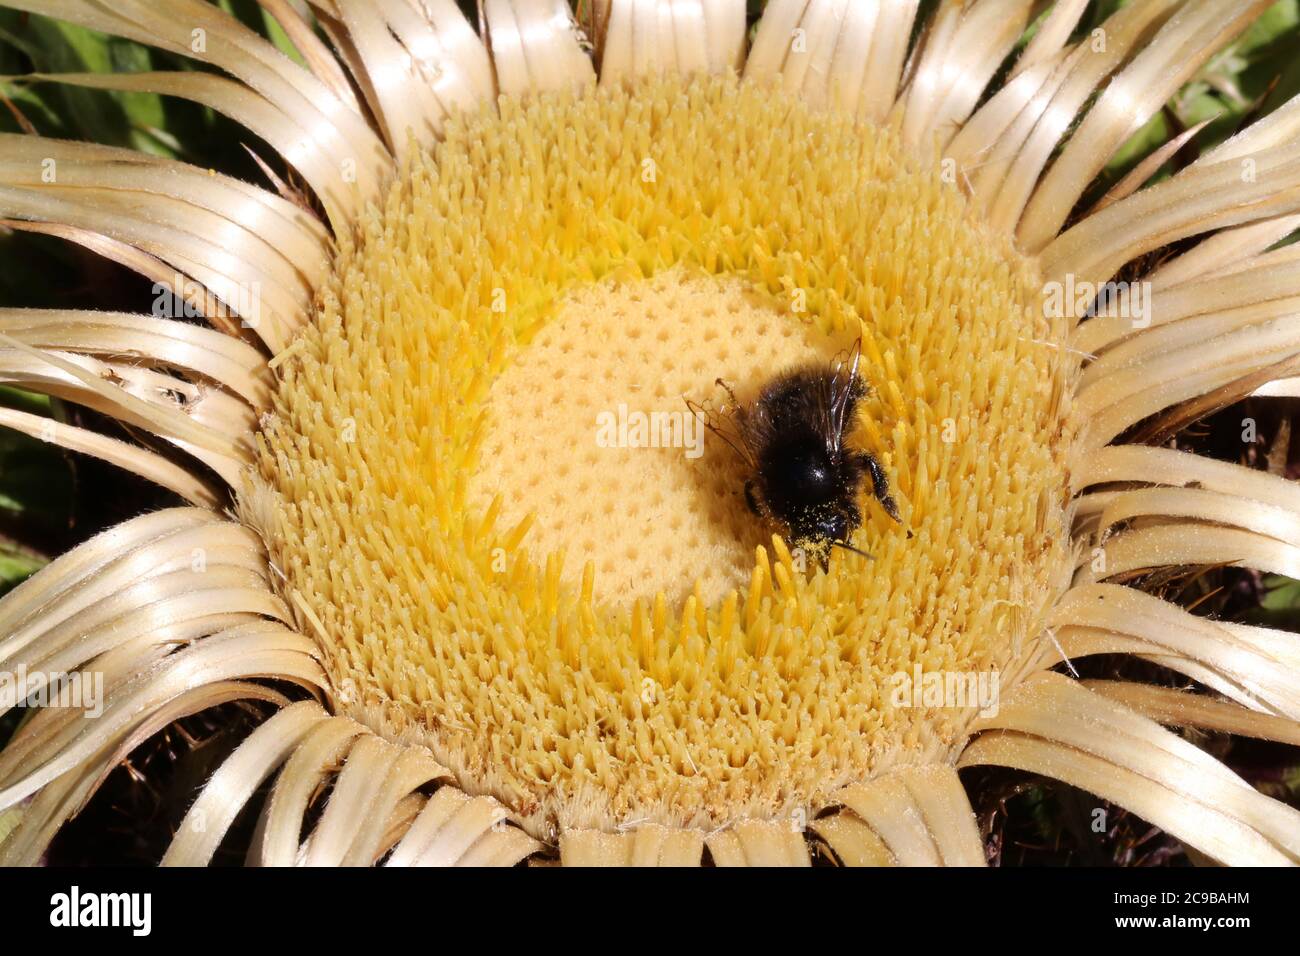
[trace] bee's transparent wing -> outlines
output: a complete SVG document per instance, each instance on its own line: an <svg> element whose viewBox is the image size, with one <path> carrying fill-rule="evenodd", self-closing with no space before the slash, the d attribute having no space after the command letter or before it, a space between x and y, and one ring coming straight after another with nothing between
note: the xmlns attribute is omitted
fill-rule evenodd
<svg viewBox="0 0 1300 956"><path fill-rule="evenodd" d="M830 427L829 435L834 444L828 442L828 450L835 451L842 445L846 414L857 378L860 359L861 341L860 336L854 343L846 357L839 359L830 383L829 412Z"/></svg>
<svg viewBox="0 0 1300 956"><path fill-rule="evenodd" d="M706 428L724 441L752 469L757 469L757 461L741 430L729 414L716 411L689 399L684 399L689 411L703 422Z"/></svg>

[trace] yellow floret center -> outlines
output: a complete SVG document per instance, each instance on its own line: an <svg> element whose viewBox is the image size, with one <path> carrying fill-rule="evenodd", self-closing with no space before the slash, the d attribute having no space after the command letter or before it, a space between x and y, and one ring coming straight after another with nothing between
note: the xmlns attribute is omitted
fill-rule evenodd
<svg viewBox="0 0 1300 956"><path fill-rule="evenodd" d="M1028 656L1067 567L1062 417L1068 362L1042 312L1035 268L976 222L940 168L908 157L892 131L806 110L773 89L721 79L694 79L538 97L454 122L435 154L415 159L339 256L335 281L295 354L283 364L275 414L263 430L263 475L273 494L272 550L286 593L323 646L338 708L392 738L427 744L467 791L499 797L532 832L651 823L705 827L822 809L838 787L896 765L949 758L974 709L897 696L901 675L1013 673ZM686 398L715 409L726 403L719 376L748 402L772 375L810 358L828 361L860 337L863 375L871 387L850 440L883 463L904 520L895 524L866 493L857 543L872 559L836 551L827 568L788 549L745 505L740 457L686 414Z"/></svg>

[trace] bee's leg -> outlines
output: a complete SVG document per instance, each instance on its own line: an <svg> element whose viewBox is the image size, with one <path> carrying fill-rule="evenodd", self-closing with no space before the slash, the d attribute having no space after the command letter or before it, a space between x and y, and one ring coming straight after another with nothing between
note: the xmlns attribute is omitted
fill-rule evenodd
<svg viewBox="0 0 1300 956"><path fill-rule="evenodd" d="M857 457L859 464L863 466L871 476L874 494L888 515L894 520L901 523L901 519L896 504L889 493L888 479L878 461L870 453L860 452Z"/></svg>
<svg viewBox="0 0 1300 956"><path fill-rule="evenodd" d="M753 514L759 517L763 516L754 493L754 481L752 478L746 480L744 487L744 493L747 505Z"/></svg>
<svg viewBox="0 0 1300 956"><path fill-rule="evenodd" d="M721 387L727 392L733 408L739 408L739 403L737 400L733 390L730 385L721 378L717 378L714 383Z"/></svg>
<svg viewBox="0 0 1300 956"><path fill-rule="evenodd" d="M847 544L855 531L861 526L862 520L861 510L854 501L845 502L844 513L846 520L846 527L842 543Z"/></svg>

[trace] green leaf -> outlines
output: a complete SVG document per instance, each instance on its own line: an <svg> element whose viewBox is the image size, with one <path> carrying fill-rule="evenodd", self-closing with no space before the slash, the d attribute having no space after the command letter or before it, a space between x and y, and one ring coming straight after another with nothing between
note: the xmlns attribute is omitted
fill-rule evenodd
<svg viewBox="0 0 1300 956"><path fill-rule="evenodd" d="M43 84L26 88L44 107L43 113L58 116L58 124L50 124L50 115L41 116L44 126L29 115L42 133L135 148L158 154L171 155L147 130L161 126L166 118L161 97L153 94L113 92ZM154 69L151 51L138 43L43 17L0 9L0 43L8 45L28 60L24 68L7 72L92 72L97 73L134 72ZM13 61L12 51L7 62Z"/></svg>
<svg viewBox="0 0 1300 956"><path fill-rule="evenodd" d="M62 128L61 120L48 103L32 88L10 83L0 83L0 93L10 100L21 112L25 118L39 130L58 130ZM11 132L26 132L8 107L0 109L0 131Z"/></svg>
<svg viewBox="0 0 1300 956"><path fill-rule="evenodd" d="M1300 765L1296 765L1284 769L1282 775L1283 784L1292 795L1300 795Z"/></svg>
<svg viewBox="0 0 1300 956"><path fill-rule="evenodd" d="M1236 45L1239 54L1244 55L1256 52L1280 39L1293 38L1294 29L1300 24L1300 0L1280 0L1261 15L1246 31Z"/></svg>
<svg viewBox="0 0 1300 956"><path fill-rule="evenodd" d="M15 550L11 550L9 546L0 544L0 593L8 591L47 563L44 559Z"/></svg>
<svg viewBox="0 0 1300 956"><path fill-rule="evenodd" d="M1250 612L1246 617L1247 622L1259 625L1290 630L1300 629L1300 582L1280 575L1266 575L1263 580L1263 590L1258 608Z"/></svg>
<svg viewBox="0 0 1300 956"><path fill-rule="evenodd" d="M1265 591L1260 601L1260 606L1267 610L1289 610L1300 608L1300 581L1295 580L1278 575L1269 575L1264 580Z"/></svg>
<svg viewBox="0 0 1300 956"><path fill-rule="evenodd" d="M21 522L25 527L51 530L65 524L70 511L74 490L71 476L63 452L59 447L8 429L0 429L0 517L10 522ZM33 414L57 417L60 410L48 397L0 386L0 405ZM19 552L0 537L0 555L9 557L8 570L17 574L24 567L23 556L32 557L31 553ZM0 582L8 580L0 571Z"/></svg>

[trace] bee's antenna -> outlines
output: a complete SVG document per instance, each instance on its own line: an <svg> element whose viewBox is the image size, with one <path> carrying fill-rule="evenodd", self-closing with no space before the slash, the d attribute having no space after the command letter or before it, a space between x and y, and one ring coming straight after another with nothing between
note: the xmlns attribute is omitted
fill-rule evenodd
<svg viewBox="0 0 1300 956"><path fill-rule="evenodd" d="M874 556L848 544L837 540L831 540L830 544L835 547L838 547L857 554L869 560L874 560Z"/></svg>

